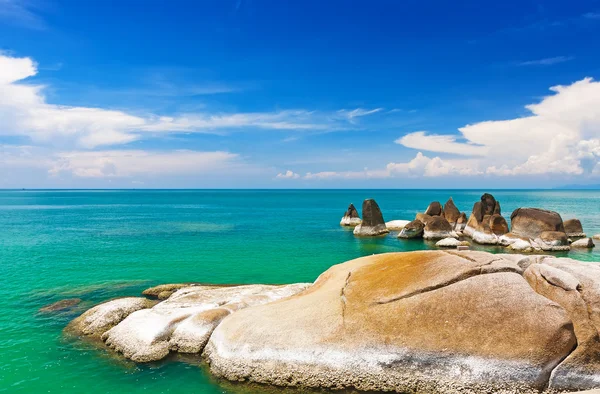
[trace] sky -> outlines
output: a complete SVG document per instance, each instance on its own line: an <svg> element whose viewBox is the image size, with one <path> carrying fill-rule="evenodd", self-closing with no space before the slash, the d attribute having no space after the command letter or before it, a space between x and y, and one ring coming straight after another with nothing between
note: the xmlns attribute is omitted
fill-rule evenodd
<svg viewBox="0 0 600 394"><path fill-rule="evenodd" d="M565 185L600 185L600 0L574 1L501 1L312 1L226 0L212 1L0 0L0 188L550 188Z"/></svg>

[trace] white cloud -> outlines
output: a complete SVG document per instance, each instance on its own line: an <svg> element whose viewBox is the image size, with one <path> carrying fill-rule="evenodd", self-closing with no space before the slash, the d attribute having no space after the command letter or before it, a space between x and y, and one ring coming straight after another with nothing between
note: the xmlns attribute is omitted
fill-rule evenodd
<svg viewBox="0 0 600 394"><path fill-rule="evenodd" d="M343 109L336 112L343 117L348 119L348 121L353 122L357 118L375 114L379 112L383 111L383 108L379 108L371 109L370 110L361 108L357 108L352 110Z"/></svg>
<svg viewBox="0 0 600 394"><path fill-rule="evenodd" d="M572 56L558 56L554 57L546 58L541 59L526 61L520 63L517 65L524 66L547 66L565 62L573 60L575 58Z"/></svg>
<svg viewBox="0 0 600 394"><path fill-rule="evenodd" d="M245 128L253 128L271 130L332 130L348 128L353 118L377 112L381 109L369 110L356 109L348 112L342 119L331 114L304 110L286 110L271 112L209 114L205 113L182 114L175 116L137 115L118 110L58 105L48 103L44 94L45 85L25 84L24 80L37 74L36 64L29 58L17 58L0 53L0 134L26 136L36 143L87 148L125 144L141 138L149 133L182 132L220 134Z"/></svg>
<svg viewBox="0 0 600 394"><path fill-rule="evenodd" d="M281 173L277 174L276 178L279 179L296 179L300 178L300 175L290 170L288 170L284 173Z"/></svg>
<svg viewBox="0 0 600 394"><path fill-rule="evenodd" d="M218 170L221 171L241 166L237 161L238 155L227 152L206 152L182 150L157 152L138 150L114 150L112 151L81 151L65 152L55 155L53 163L48 172L52 175L56 176L66 173L79 177L88 178L122 177L143 176L170 175L201 174Z"/></svg>
<svg viewBox="0 0 600 394"><path fill-rule="evenodd" d="M36 2L31 0L0 0L0 20L3 20L11 24L38 30L45 29L45 24L41 18L36 13Z"/></svg>
<svg viewBox="0 0 600 394"><path fill-rule="evenodd" d="M582 175L591 173L600 155L600 83L587 78L569 85L551 87L553 94L544 98L538 103L525 106L532 114L528 116L514 119L498 121L485 121L460 128L460 138L466 142L457 142L457 135L429 135L422 131L409 134L395 141L407 147L435 152L461 155L470 157L485 156L485 158L471 159L473 167L487 174L494 175L561 174Z"/></svg>

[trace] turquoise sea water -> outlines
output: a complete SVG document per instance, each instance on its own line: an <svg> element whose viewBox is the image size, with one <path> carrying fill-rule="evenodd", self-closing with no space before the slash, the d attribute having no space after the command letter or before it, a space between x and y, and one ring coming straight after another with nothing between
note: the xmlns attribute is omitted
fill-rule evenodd
<svg viewBox="0 0 600 394"><path fill-rule="evenodd" d="M187 281L218 283L287 283L313 280L331 265L354 258L375 253L433 248L433 244L410 240L398 240L393 234L384 238L356 239L350 230L339 227L339 220L351 201L360 209L363 198L376 198L386 219L411 219L433 200L445 201L452 195L458 208L468 213L484 191L432 190L395 190L225 191L217 190L112 191L0 191L0 392L21 393L147 393L183 393L264 392L265 388L241 386L215 381L197 360L174 360L141 366L121 360L109 352L96 349L90 344L64 339L62 330L69 320L93 304L116 296L137 295L144 289L154 284ZM588 235L600 233L600 191L491 191L501 203L504 216L508 218L513 209L523 206L541 207L557 211L565 218L579 217ZM57 300L74 297L83 299L80 309L67 313L45 314L38 309ZM600 261L600 250L571 252L572 258ZM481 248L495 252L501 249Z"/></svg>

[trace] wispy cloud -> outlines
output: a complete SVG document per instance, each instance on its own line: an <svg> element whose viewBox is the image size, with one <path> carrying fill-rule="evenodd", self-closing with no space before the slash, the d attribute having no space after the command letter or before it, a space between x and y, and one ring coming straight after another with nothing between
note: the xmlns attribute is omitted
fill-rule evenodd
<svg viewBox="0 0 600 394"><path fill-rule="evenodd" d="M589 19L600 20L600 12L590 12L583 14L582 18Z"/></svg>
<svg viewBox="0 0 600 394"><path fill-rule="evenodd" d="M38 15L39 7L37 2L30 0L0 0L0 19L6 23L31 29L40 30L46 29L46 25L42 18Z"/></svg>
<svg viewBox="0 0 600 394"><path fill-rule="evenodd" d="M384 110L383 108L367 109L359 108L351 110L345 109L337 111L338 114L352 122L357 118L372 115L380 112Z"/></svg>
<svg viewBox="0 0 600 394"><path fill-rule="evenodd" d="M518 63L519 66L547 66L567 62L572 60L575 58L572 56L557 56L555 57L543 58L541 59L526 61Z"/></svg>

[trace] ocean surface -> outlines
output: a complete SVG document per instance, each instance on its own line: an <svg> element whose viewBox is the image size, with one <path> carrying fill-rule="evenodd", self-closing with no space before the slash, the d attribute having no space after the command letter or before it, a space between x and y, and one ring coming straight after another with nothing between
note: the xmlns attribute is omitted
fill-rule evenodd
<svg viewBox="0 0 600 394"><path fill-rule="evenodd" d="M197 359L177 359L145 365L136 365L87 343L65 339L61 331L71 319L93 304L118 296L139 295L142 290L155 284L179 282L240 283L284 283L311 281L333 264L376 253L434 248L433 244L417 240L398 240L394 233L384 238L356 239L350 229L340 228L339 222L349 203L353 202L359 210L363 199L376 198L386 219L412 219L434 199L444 203L451 195L460 210L468 213L484 191L464 190L230 190L128 190L0 191L0 392L21 393L235 393L273 392L266 388L215 381ZM490 191L500 201L505 218L517 207L539 207L558 211L564 219L578 217L589 235L600 233L600 191ZM64 313L41 313L40 307L65 298L82 298L82 303L75 310ZM587 261L600 261L600 249L596 251L569 252L570 257ZM501 249L480 247L493 253Z"/></svg>

